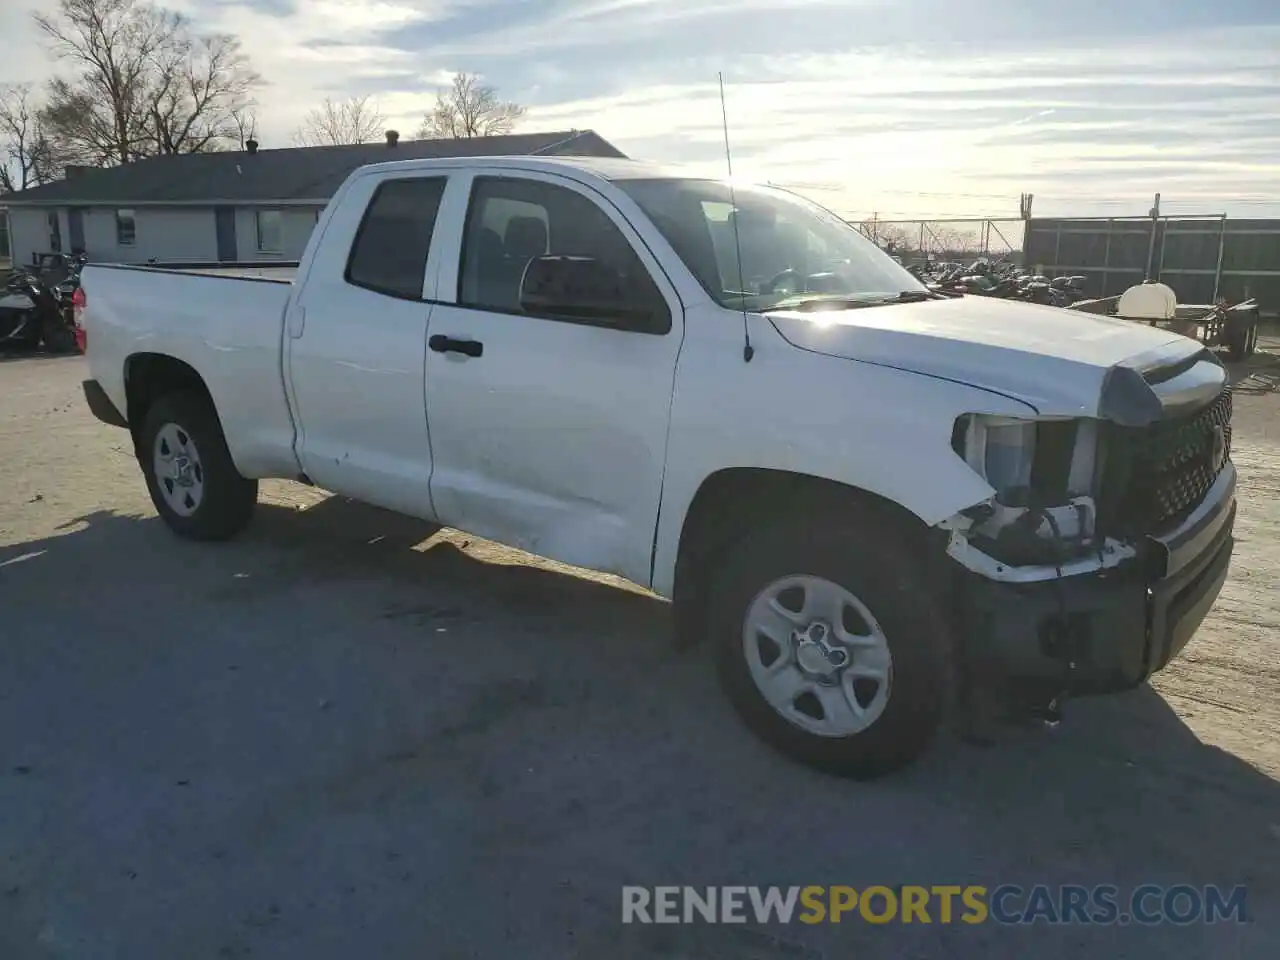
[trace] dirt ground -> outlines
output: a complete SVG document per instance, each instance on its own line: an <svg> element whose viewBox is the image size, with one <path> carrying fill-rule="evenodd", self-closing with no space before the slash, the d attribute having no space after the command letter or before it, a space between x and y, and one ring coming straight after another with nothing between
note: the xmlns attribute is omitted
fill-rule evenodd
<svg viewBox="0 0 1280 960"><path fill-rule="evenodd" d="M1213 958L1277 958L1280 944L1280 357L1270 353L1239 372L1234 453L1242 478L1237 554L1224 594L1188 651L1146 690L1072 705L1056 732L1014 732L985 750L945 739L918 765L897 777L862 785L819 776L770 753L744 732L717 691L705 651L673 652L666 606L637 591L575 575L472 539L284 483L268 483L252 530L232 544L198 545L176 540L154 515L123 433L93 421L79 395L83 359L0 358L0 958L304 958L733 958ZM1251 923L1179 926L823 925L622 926L622 884L875 884L1246 884Z"/></svg>

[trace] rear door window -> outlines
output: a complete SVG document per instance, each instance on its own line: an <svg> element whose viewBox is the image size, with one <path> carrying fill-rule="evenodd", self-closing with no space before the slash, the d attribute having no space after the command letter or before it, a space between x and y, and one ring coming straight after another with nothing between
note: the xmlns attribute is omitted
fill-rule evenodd
<svg viewBox="0 0 1280 960"><path fill-rule="evenodd" d="M370 201L353 243L345 274L348 283L401 299L422 299L427 259L439 209L447 181L445 177L388 180L381 184Z"/></svg>

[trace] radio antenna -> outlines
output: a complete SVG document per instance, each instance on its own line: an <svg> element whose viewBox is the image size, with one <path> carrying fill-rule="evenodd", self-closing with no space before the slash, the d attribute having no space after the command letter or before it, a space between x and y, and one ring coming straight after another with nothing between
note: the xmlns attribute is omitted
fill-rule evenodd
<svg viewBox="0 0 1280 960"><path fill-rule="evenodd" d="M742 301L743 335L744 339L743 360L748 363L753 359L754 351L750 338L748 312L745 300L746 293L742 267L742 260L738 221L739 219L734 188L723 74L718 72L720 102L722 110L722 117L730 200L733 211L731 215L735 248L736 266L738 277L738 294Z"/></svg>

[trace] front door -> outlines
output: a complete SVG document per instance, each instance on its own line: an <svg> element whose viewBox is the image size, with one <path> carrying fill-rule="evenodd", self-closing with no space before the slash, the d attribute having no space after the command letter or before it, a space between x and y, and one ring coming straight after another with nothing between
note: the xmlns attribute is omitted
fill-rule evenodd
<svg viewBox="0 0 1280 960"><path fill-rule="evenodd" d="M217 259L221 262L233 262L238 259L235 208L226 206L214 207Z"/></svg>
<svg viewBox="0 0 1280 960"><path fill-rule="evenodd" d="M68 211L68 227L70 247L70 253L75 254L84 253L86 249L84 231L84 209L72 207Z"/></svg>
<svg viewBox="0 0 1280 960"><path fill-rule="evenodd" d="M429 489L431 456L424 405L424 352L434 284L432 235L447 179L441 176L392 178L372 173L348 187L339 210L326 226L325 242L319 246L298 305L288 320L288 382L297 423L296 451L305 473L320 487L415 516L432 518Z"/></svg>
<svg viewBox="0 0 1280 960"><path fill-rule="evenodd" d="M626 220L607 200L572 179L550 175L496 170L473 178L468 199L461 183L451 195L448 220L461 256L443 256L437 303L430 318L425 397L433 452L432 499L442 522L567 563L613 572L640 583L649 583L653 537L660 497L675 366L681 337L682 316L674 289ZM617 269L660 305L665 328L645 332L611 321L584 322L527 313L520 306L523 273L531 258L546 254L590 255ZM458 342L481 346L450 350Z"/></svg>

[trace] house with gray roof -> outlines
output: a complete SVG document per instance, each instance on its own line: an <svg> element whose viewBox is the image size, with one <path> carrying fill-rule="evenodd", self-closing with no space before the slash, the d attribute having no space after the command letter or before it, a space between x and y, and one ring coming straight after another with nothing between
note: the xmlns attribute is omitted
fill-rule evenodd
<svg viewBox="0 0 1280 960"><path fill-rule="evenodd" d="M243 262L299 259L325 204L352 171L365 164L390 160L477 156L585 156L623 158L624 154L592 130L521 134L463 139L403 141L391 130L383 143L265 150L250 140L243 151L161 156L110 168L69 167L63 180L0 197L1 234L7 235L10 256L14 265L32 263L41 254L82 252L96 262L199 261Z"/></svg>

